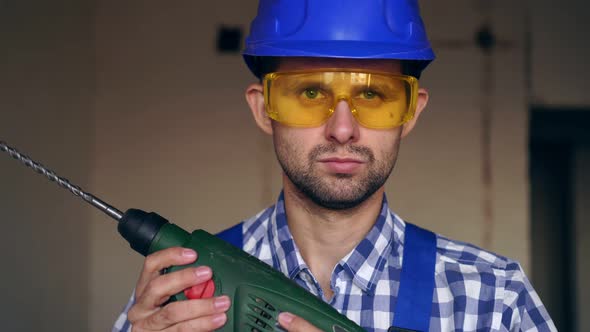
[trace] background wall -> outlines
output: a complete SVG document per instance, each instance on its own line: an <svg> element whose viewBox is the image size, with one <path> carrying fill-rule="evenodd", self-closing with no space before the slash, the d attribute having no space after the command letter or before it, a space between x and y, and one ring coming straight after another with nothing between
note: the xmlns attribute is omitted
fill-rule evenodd
<svg viewBox="0 0 590 332"><path fill-rule="evenodd" d="M95 78L94 7L92 3L67 1L35 2L31 1L0 1L0 140L5 140L75 181L87 185L92 177L94 129L92 119L94 110ZM92 211L78 201L75 197L12 160L3 153L0 157L0 221L2 232L0 244L0 259L2 270L0 285L3 300L0 306L0 329L4 331L55 331L62 327L64 331L87 331L90 314L89 280L90 262L90 218Z"/></svg>
<svg viewBox="0 0 590 332"><path fill-rule="evenodd" d="M215 47L217 29L223 24L246 29L256 10L256 1L219 0L215 2L176 1L165 6L158 2L99 0L83 2L57 1L50 6L34 2L0 0L2 50L0 60L0 136L122 210L132 207L156 211L186 229L203 228L215 232L246 218L273 202L280 189L280 174L269 139L258 132L243 100L243 88L254 80L238 54L218 54ZM585 106L590 104L579 85L587 74L587 47L581 46L583 1L571 1L557 12L548 0L537 1L529 8L525 2L456 0L452 2L421 1L423 16L438 57L420 82L431 91L430 104L412 135L403 143L399 162L386 188L395 211L411 221L457 239L471 242L521 261L528 271L530 265L528 155L528 104L551 103ZM9 298L20 299L3 305L0 321L14 331L52 331L60 325L67 331L107 331L130 295L143 262L116 233L114 222L7 158L0 158L0 169L4 170L0 188L0 207L9 237L2 245L2 257L9 266L24 266L0 280ZM476 43L475 34L487 25L497 40L493 53L485 53ZM552 73L572 72L575 63L577 85ZM487 164L492 175L489 185L481 180ZM565 62L555 50L572 50ZM490 145L481 143L489 128ZM486 203L492 207L489 216L484 213Z"/></svg>
<svg viewBox="0 0 590 332"><path fill-rule="evenodd" d="M590 22L587 18L589 7L588 1L578 0L570 0L560 1L558 7L554 1L547 0L529 1L528 10L531 55L529 67L530 75L529 83L531 87L530 104L549 106L567 106L577 108L590 106L590 96L587 92L586 86L588 81L585 77L590 71L590 64L587 60L590 56L590 48L586 42L587 36L587 31L590 31Z"/></svg>
<svg viewBox="0 0 590 332"><path fill-rule="evenodd" d="M164 8L160 2L130 1L99 1L96 19L97 88L94 149L95 159L92 188L122 209L134 207L156 212L187 229L203 228L215 232L255 213L270 201L271 191L266 179L270 177L271 147L257 131L245 104L243 90L251 78L239 55L219 55L216 51L216 32L220 24L233 24L247 27L249 18L255 15L256 1L226 1L209 2L181 1ZM90 325L97 331L103 331L111 323L130 295L141 267L142 257L131 250L115 231L113 225L100 215L95 215L91 222L91 263L90 268L91 316Z"/></svg>

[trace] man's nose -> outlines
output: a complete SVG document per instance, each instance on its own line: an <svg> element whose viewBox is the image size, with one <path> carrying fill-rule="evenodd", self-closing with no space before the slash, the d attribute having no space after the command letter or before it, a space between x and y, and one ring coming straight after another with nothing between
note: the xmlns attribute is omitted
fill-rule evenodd
<svg viewBox="0 0 590 332"><path fill-rule="evenodd" d="M337 103L333 114L328 120L326 124L326 139L342 144L348 143L350 141L357 141L359 137L359 125L351 111L351 108L347 100L341 98Z"/></svg>

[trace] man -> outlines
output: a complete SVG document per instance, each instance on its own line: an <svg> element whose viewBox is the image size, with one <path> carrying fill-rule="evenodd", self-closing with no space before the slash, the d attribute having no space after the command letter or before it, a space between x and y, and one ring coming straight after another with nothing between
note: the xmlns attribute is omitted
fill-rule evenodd
<svg viewBox="0 0 590 332"><path fill-rule="evenodd" d="M417 78L434 56L427 39L416 2L405 0L384 2L376 0L282 1L260 0L258 16L252 24L244 55L250 70L262 80L246 89L246 99L258 126L273 139L277 158L283 170L283 191L275 205L229 230L240 237L236 245L282 272L369 331L386 331L392 326L424 331L554 331L555 327L518 263L469 245L444 238L406 223L389 209L384 193L384 184L394 167L401 140L411 132L429 100L427 90L418 87ZM171 295L209 280L214 272L208 267L190 268L164 275L159 271L172 265L183 265L195 261L198 253L188 249L172 248L154 253L147 258L132 299L116 324L114 331L126 330L132 326L134 331L210 331L224 326L231 303L227 296L166 303ZM288 331L318 331L310 323L289 313L279 315L279 324Z"/></svg>

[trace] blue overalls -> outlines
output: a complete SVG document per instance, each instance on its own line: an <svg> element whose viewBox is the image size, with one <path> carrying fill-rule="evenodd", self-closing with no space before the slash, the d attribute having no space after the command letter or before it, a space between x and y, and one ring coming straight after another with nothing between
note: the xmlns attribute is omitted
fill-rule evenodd
<svg viewBox="0 0 590 332"><path fill-rule="evenodd" d="M402 268L400 279L400 284L394 318L393 325L388 332L405 331L413 331L428 332L432 306L432 298L435 285L434 280L434 274L436 255L436 234L416 226L410 223L406 223ZM242 222L216 235L229 243L239 248L243 248Z"/></svg>

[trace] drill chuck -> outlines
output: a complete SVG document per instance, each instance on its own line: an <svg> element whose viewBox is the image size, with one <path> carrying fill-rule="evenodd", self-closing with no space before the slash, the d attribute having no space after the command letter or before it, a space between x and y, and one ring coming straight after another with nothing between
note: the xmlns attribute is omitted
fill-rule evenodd
<svg viewBox="0 0 590 332"><path fill-rule="evenodd" d="M128 209L118 223L118 231L123 238L125 238L133 249L144 256L147 256L150 252L150 247L154 239L159 232L163 225L168 224L168 220L153 212L148 213L137 209Z"/></svg>

